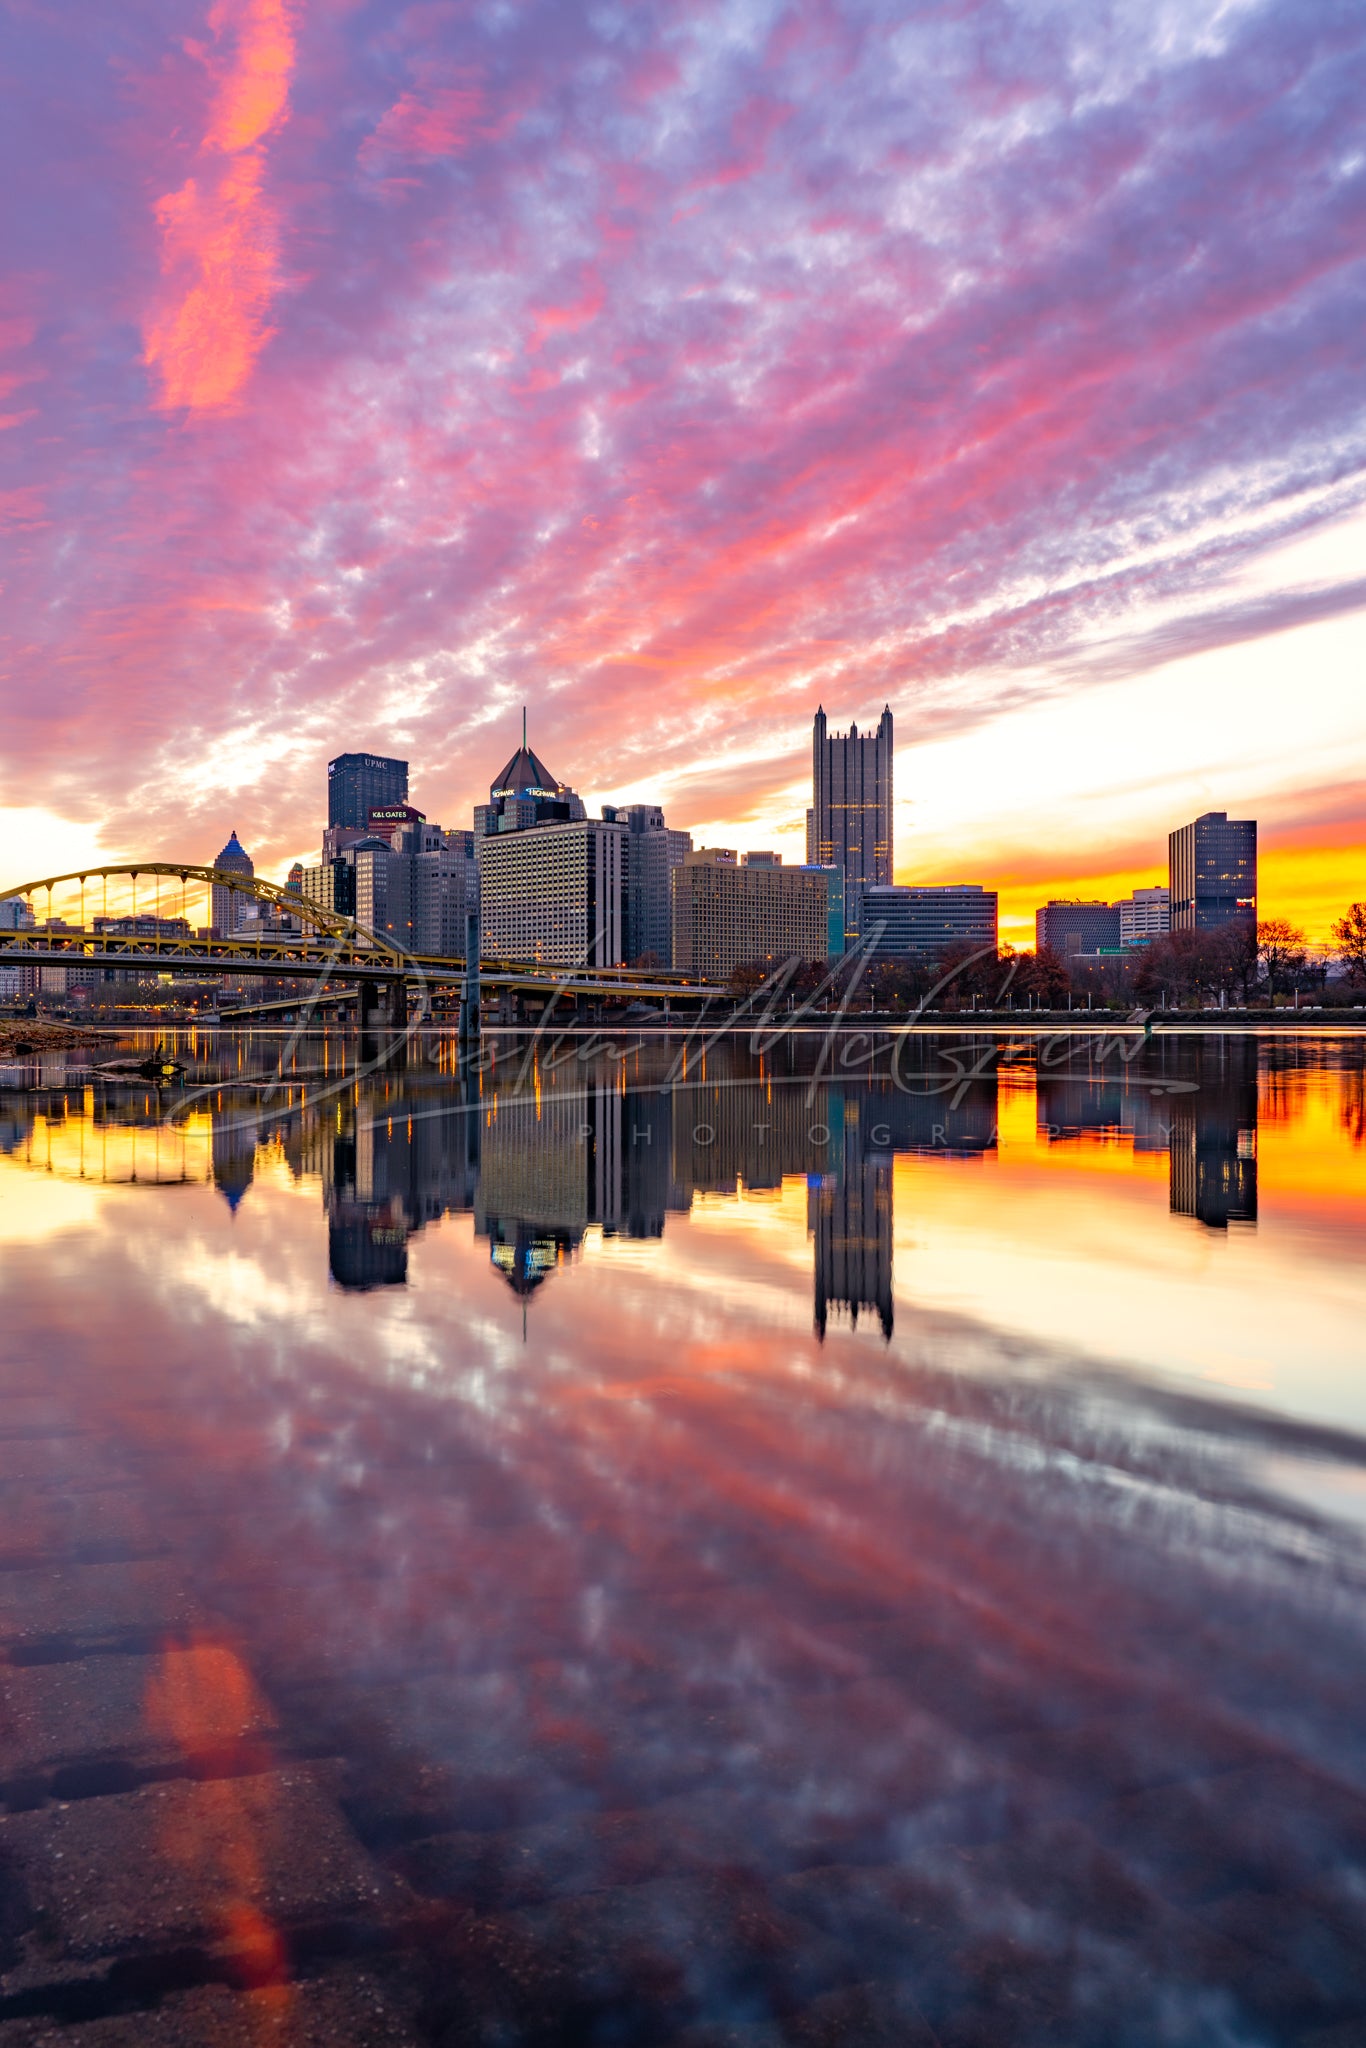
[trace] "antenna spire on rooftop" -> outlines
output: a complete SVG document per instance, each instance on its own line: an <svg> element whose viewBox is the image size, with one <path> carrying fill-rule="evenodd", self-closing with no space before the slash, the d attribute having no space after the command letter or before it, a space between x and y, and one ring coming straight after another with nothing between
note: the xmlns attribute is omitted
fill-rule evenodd
<svg viewBox="0 0 1366 2048"><path fill-rule="evenodd" d="M523 729L522 746L525 751L527 742L527 716L526 707L523 705Z"/></svg>

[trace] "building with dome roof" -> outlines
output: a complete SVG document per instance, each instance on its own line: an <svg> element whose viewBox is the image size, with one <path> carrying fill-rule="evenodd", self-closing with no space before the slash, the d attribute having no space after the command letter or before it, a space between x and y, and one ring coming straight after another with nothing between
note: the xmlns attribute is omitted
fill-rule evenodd
<svg viewBox="0 0 1366 2048"><path fill-rule="evenodd" d="M215 883L211 892L211 927L214 937L227 937L236 932L244 921L245 912L252 899L249 892L235 891L225 884ZM217 871L242 875L250 880L254 875L254 864L240 843L234 828L227 843L212 863Z"/></svg>

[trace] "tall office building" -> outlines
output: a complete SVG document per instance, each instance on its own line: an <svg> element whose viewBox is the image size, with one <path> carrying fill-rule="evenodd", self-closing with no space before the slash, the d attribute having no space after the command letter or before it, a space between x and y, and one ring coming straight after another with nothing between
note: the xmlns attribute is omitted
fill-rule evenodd
<svg viewBox="0 0 1366 2048"><path fill-rule="evenodd" d="M214 937L230 937L242 923L248 905L252 900L249 894L234 890L229 885L214 883L211 888L211 927ZM254 864L241 845L234 829L227 843L212 864L217 871L239 874L247 878L254 877Z"/></svg>
<svg viewBox="0 0 1366 2048"><path fill-rule="evenodd" d="M1048 948L1063 956L1088 954L1117 949L1121 942L1121 916L1119 907L1099 901L1065 900L1054 899L1036 911L1036 949Z"/></svg>
<svg viewBox="0 0 1366 2048"><path fill-rule="evenodd" d="M873 958L881 961L916 954L937 957L956 944L996 948L998 927L998 895L978 885L913 886L895 885L864 890L861 940L870 940L878 924L884 927L874 946Z"/></svg>
<svg viewBox="0 0 1366 2048"><path fill-rule="evenodd" d="M601 820L589 820L581 797L552 774L528 745L524 710L522 744L490 786L489 803L475 809L473 838L477 857L482 950L486 956L567 965L622 965L627 941L627 825L618 811L606 809Z"/></svg>
<svg viewBox="0 0 1366 2048"><path fill-rule="evenodd" d="M408 952L414 951L413 938L411 861L396 853L387 840L373 833L361 839L343 856L354 870L354 915L362 930L393 941Z"/></svg>
<svg viewBox="0 0 1366 2048"><path fill-rule="evenodd" d="M672 960L672 872L693 848L689 833L667 827L662 809L650 804L634 804L619 808L604 807L604 816L625 824L626 894L625 959L631 965L650 954L665 966Z"/></svg>
<svg viewBox="0 0 1366 2048"><path fill-rule="evenodd" d="M807 820L807 861L811 866L838 866L845 874L846 915L851 929L858 929L858 905L864 888L891 885L893 878L893 718L887 706L874 733L861 736L855 724L846 735L829 736L824 709L819 707L813 723L813 808Z"/></svg>
<svg viewBox="0 0 1366 2048"><path fill-rule="evenodd" d="M413 834L411 895L413 951L426 957L463 958L466 950L466 911L479 909L479 876L475 833L465 829L444 830L424 822Z"/></svg>
<svg viewBox="0 0 1366 2048"><path fill-rule="evenodd" d="M1171 927L1170 892L1168 887L1160 885L1133 890L1130 897L1121 899L1117 905L1120 915L1120 944L1125 947L1140 946L1168 933Z"/></svg>
<svg viewBox="0 0 1366 2048"><path fill-rule="evenodd" d="M482 950L486 957L567 965L623 965L625 926L626 827L615 820L570 819L476 833L479 878Z"/></svg>
<svg viewBox="0 0 1366 2048"><path fill-rule="evenodd" d="M843 878L837 869L805 866L735 865L734 855L713 848L691 851L671 874L673 913L673 966L681 973L706 981L725 981L737 967L754 965L770 972L794 956L805 961L821 961L844 948L832 944L831 895Z"/></svg>
<svg viewBox="0 0 1366 2048"><path fill-rule="evenodd" d="M1171 930L1213 930L1240 920L1255 928L1257 885L1257 826L1253 820L1230 820L1225 812L1209 812L1169 834L1169 870Z"/></svg>
<svg viewBox="0 0 1366 2048"><path fill-rule="evenodd" d="M349 827L361 830L368 829L370 811L374 808L406 804L408 793L408 761L364 753L346 753L331 760L328 765L328 827Z"/></svg>
<svg viewBox="0 0 1366 2048"><path fill-rule="evenodd" d="M354 916L362 926L422 957L463 958L467 909L478 905L478 875L475 834L467 830L445 830L414 812L409 818L389 821L390 829L356 837L350 833L339 855L303 871L302 894L326 908Z"/></svg>
<svg viewBox="0 0 1366 2048"><path fill-rule="evenodd" d="M489 804L475 807L474 830L477 837L524 830L539 824L585 820L587 809L574 791L556 779L527 745L525 711L523 713L523 743L491 785Z"/></svg>

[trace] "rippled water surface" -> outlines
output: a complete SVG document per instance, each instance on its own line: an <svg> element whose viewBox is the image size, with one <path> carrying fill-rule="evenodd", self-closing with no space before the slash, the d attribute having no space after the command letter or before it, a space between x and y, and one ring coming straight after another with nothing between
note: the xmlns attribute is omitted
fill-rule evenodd
<svg viewBox="0 0 1366 2048"><path fill-rule="evenodd" d="M1349 2048L1366 2037L1366 1038L1160 1035L1142 1040L922 1037L893 1057L885 1042L603 1046L502 1041L463 1079L446 1042L388 1061L342 1034L294 1045L273 1084L283 1034L192 1039L170 1088L101 1081L72 1055L0 1074L0 1629L5 1710L0 1866L0 2023L97 2041L269 2039L501 2044L1178 2043Z"/></svg>

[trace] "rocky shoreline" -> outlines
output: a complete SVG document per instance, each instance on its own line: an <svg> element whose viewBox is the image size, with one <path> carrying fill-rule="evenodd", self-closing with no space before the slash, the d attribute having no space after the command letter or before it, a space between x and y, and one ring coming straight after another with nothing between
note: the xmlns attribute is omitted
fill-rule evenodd
<svg viewBox="0 0 1366 2048"><path fill-rule="evenodd" d="M82 1047L94 1048L100 1042L98 1034L86 1027L54 1022L18 1019L0 1023L0 1058L11 1059Z"/></svg>

